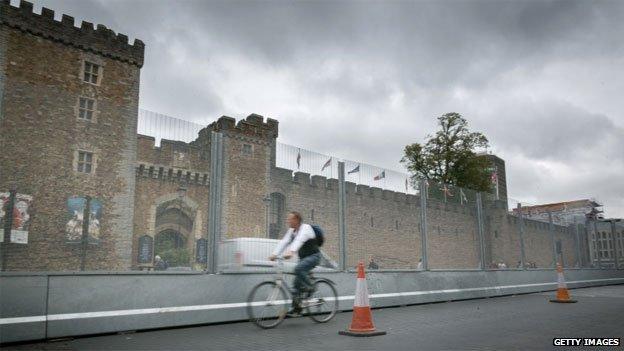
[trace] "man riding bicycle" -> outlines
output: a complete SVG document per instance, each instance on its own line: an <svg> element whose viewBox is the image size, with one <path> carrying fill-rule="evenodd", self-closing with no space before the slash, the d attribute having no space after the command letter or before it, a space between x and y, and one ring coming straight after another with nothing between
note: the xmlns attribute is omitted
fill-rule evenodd
<svg viewBox="0 0 624 351"><path fill-rule="evenodd" d="M315 233L311 225L303 223L301 213L294 211L290 211L287 216L288 230L277 246L273 253L268 259L272 261L285 250L284 258L289 259L296 251L299 258L299 262L296 266L294 271L295 275L292 307L288 314L295 315L300 314L301 310L301 298L306 297L311 295L313 291L313 285L309 277L309 272L313 269L320 263L321 255Z"/></svg>

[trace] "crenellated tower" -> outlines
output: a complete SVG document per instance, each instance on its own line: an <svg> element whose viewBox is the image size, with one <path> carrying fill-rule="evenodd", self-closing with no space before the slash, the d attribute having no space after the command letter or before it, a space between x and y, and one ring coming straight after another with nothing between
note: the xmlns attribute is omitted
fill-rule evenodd
<svg viewBox="0 0 624 351"><path fill-rule="evenodd" d="M8 255L9 269L75 270L81 267L81 246L74 243L77 235L70 228L77 209L69 203L69 199L90 197L101 205L90 224L99 226L90 231L93 240L86 258L85 269L128 269L131 264L132 233L134 210L137 116L138 108L140 73L144 56L144 43L138 39L130 44L126 35L118 34L104 26L84 22L76 24L73 17L65 15L57 22L51 9L43 8L40 14L33 13L33 4L22 0L16 8L7 0L1 0L0 8L0 193L15 185L18 193L32 196L32 218L27 245L10 245Z"/></svg>

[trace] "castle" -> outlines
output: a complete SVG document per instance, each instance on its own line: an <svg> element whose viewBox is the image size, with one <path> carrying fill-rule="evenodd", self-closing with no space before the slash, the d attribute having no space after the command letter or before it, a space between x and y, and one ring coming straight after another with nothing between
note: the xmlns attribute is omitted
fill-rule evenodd
<svg viewBox="0 0 624 351"><path fill-rule="evenodd" d="M208 239L212 132L221 133L223 140L222 200L219 206L221 238L264 237L275 237L285 230L284 218L287 210L298 210L309 220L322 226L328 234L324 249L331 257L338 258L338 180L275 167L278 121L253 114L240 121L224 116L200 131L196 140L189 143L165 140L156 148L154 138L137 134L139 80L145 46L139 39L129 45L127 36L86 22L76 27L72 17L64 15L59 23L51 10L44 8L40 16L33 13L32 4L22 0L18 7L11 6L8 0L1 0L0 8L0 193L7 193L13 186L29 206L27 226L27 244L3 244L7 270L77 270L83 265L86 270L134 270L154 258L154 251L142 251L142 239L153 242L156 251L173 249L187 253L188 265L202 266L205 259L196 254L199 243ZM346 215L348 267L373 255L383 268L415 268L422 255L421 204L418 196L346 182ZM555 239L561 259L570 266L583 260L588 250L586 240L571 227L555 226L551 231L546 224L536 221L521 221L507 213L506 201L490 201L484 205L484 261L514 264L521 260L520 241L522 237L526 259L541 267L552 266ZM439 269L478 268L481 260L477 215L474 203L451 204L431 198L427 206L428 266ZM84 242L79 236L81 224L88 223L88 238ZM264 209L268 197L271 209Z"/></svg>

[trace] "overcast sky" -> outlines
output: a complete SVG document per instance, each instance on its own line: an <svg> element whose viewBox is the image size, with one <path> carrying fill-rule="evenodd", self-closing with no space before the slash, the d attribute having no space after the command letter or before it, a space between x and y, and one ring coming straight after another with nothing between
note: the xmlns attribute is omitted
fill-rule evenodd
<svg viewBox="0 0 624 351"><path fill-rule="evenodd" d="M140 107L205 125L224 114L240 119L253 112L280 120L280 141L340 157L400 170L399 162L405 144L422 141L425 135L434 131L437 116L452 111L461 113L469 121L471 129L483 132L490 140L491 150L506 161L510 197L534 204L594 197L605 204L606 215L624 217L624 1L444 1L374 2L144 1L35 0L37 13L42 6L102 25L146 42L145 64L141 73Z"/></svg>

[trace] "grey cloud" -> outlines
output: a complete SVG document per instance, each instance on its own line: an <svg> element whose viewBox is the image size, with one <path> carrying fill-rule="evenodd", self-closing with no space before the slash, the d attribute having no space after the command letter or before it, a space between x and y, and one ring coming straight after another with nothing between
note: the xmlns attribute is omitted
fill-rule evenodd
<svg viewBox="0 0 624 351"><path fill-rule="evenodd" d="M534 102L523 101L506 105L504 110L497 110L501 123L493 124L492 129L495 143L499 146L533 159L540 160L575 162L585 161L591 159L598 161L602 157L612 163L617 163L624 167L624 129L617 126L608 117L598 114L593 114L583 109L562 101L550 101L545 100Z"/></svg>
<svg viewBox="0 0 624 351"><path fill-rule="evenodd" d="M607 198L624 217L620 174L624 174L622 119L621 102L601 98L600 86L613 90L621 84L620 61L624 54L620 33L624 33L624 1L409 1L399 2L327 1L128 1L38 0L34 3L106 26L146 42L146 63L142 71L141 107L203 123L224 114L242 117L253 112L280 120L280 140L315 150L396 169L404 144L419 141L435 128L435 116L455 110L468 118L473 128L487 133L493 145L508 161L511 195L548 201L575 198L586 192ZM591 66L582 79L563 83L553 78L547 85L552 91L541 91L532 97L529 88L541 80L547 67L572 60L583 62L597 62L613 72L613 81L592 82ZM595 175L581 172L568 184L560 184L543 173L542 164L561 164L586 170L606 164L603 182L594 182ZM590 84L598 88L584 104L567 97L568 84ZM252 82L248 96L261 96L265 99L235 100L232 86ZM403 96L401 102L392 108L388 102L396 94ZM455 96L455 90L466 91L466 99Z"/></svg>

